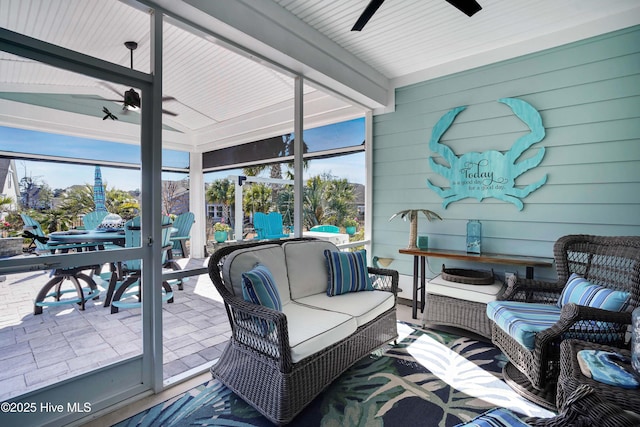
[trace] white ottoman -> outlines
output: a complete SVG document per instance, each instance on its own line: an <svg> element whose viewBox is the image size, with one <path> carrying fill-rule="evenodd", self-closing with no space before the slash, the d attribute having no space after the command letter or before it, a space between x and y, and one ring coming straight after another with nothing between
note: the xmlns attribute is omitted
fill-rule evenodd
<svg viewBox="0 0 640 427"><path fill-rule="evenodd" d="M493 284L485 285L473 285L447 281L439 275L427 282L426 289L426 299L423 317L423 324L429 323L456 327L471 331L487 338L491 338L491 327L490 322L486 315L486 306L488 302L493 301L504 291L505 287L502 281L496 280Z"/></svg>

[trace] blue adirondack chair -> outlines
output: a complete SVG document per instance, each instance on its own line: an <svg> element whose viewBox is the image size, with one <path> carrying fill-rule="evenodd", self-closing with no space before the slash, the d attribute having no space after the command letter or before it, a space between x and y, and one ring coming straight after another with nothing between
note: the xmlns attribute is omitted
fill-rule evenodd
<svg viewBox="0 0 640 427"><path fill-rule="evenodd" d="M111 313L117 313L120 308L135 308L141 306L141 290L140 285L142 261L138 259L136 260L128 260L123 263L122 270L122 277L119 277L117 272L112 272L105 300L105 306L111 305ZM125 247L137 247L141 245L141 236L140 217L136 217L125 224ZM172 226L171 219L167 216L163 216L162 225L162 232L163 264L167 258L167 253L172 246L171 238L171 232ZM173 300L173 291L168 281L162 281L163 293L162 300L172 304Z"/></svg>
<svg viewBox="0 0 640 427"><path fill-rule="evenodd" d="M282 214L278 212L271 212L267 215L268 221L268 230L269 230L267 238L270 239L285 238L290 236L283 232L283 223Z"/></svg>
<svg viewBox="0 0 640 427"><path fill-rule="evenodd" d="M190 231L194 221L194 214L191 212L185 212L185 213L178 215L173 222L173 227L178 231L171 235L172 247L172 253L173 257L188 257L188 252L186 244L186 241L190 239Z"/></svg>
<svg viewBox="0 0 640 427"><path fill-rule="evenodd" d="M45 234L39 222L35 220L27 214L21 213L20 215L24 223L23 230L23 237L31 239L28 250L37 254L44 253L67 252L75 250L76 251L80 251L84 248L95 247L95 244L56 244L48 243L49 239Z"/></svg>
<svg viewBox="0 0 640 427"><path fill-rule="evenodd" d="M109 212L103 211L93 211L84 215L82 219L85 230L93 230L97 228Z"/></svg>
<svg viewBox="0 0 640 427"><path fill-rule="evenodd" d="M257 234L256 239L262 240L267 239L277 239L285 237L289 237L289 235L283 233L282 215L277 212L272 212L267 215L267 214L260 212L256 212L254 215L254 228Z"/></svg>

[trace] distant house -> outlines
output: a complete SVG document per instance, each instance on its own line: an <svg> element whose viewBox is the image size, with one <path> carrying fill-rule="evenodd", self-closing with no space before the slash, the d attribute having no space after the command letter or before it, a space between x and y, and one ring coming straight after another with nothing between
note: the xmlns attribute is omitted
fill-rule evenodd
<svg viewBox="0 0 640 427"><path fill-rule="evenodd" d="M365 187L363 184L355 183L351 183L354 189L355 197L354 202L357 214L358 220L363 221L365 212Z"/></svg>
<svg viewBox="0 0 640 427"><path fill-rule="evenodd" d="M9 205L7 210L17 210L19 195L19 184L18 177L14 160L10 159L0 158L0 195L4 197L10 197L14 202L10 205Z"/></svg>

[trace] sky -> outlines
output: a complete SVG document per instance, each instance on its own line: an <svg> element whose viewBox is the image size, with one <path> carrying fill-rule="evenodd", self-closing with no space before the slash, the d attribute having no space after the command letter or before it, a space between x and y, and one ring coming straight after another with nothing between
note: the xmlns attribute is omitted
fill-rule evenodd
<svg viewBox="0 0 640 427"><path fill-rule="evenodd" d="M82 138L4 127L0 127L0 151L22 152L67 157L77 157L81 154L84 159L99 159L122 162L124 158L129 162L139 162L139 148L133 145L103 141L89 140ZM48 162L16 160L18 179L28 176L40 183L46 183L51 189L66 188L73 185L93 184L94 176L94 166L75 165ZM306 131L304 138L311 151L332 148L343 145L352 146L361 144L364 139L364 119L358 119ZM310 161L309 166L305 173L305 178L325 173L341 178L345 178L352 183L365 183L364 152L351 155ZM140 188L140 172L136 170L102 167L102 178L108 189L135 190ZM163 165L182 167L188 167L188 153L170 150L163 150ZM205 175L206 182L229 175L229 170ZM163 173L163 180L179 180L184 178L184 174L172 173ZM231 174L239 174L237 170Z"/></svg>

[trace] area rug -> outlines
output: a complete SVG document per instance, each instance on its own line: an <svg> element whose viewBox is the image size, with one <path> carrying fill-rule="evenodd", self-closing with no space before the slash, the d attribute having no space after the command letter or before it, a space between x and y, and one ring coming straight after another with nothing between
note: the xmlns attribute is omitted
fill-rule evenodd
<svg viewBox="0 0 640 427"><path fill-rule="evenodd" d="M290 426L333 426L337 427L354 426L429 426L448 427L467 421L492 407L506 407L524 416L550 417L554 414L523 399L501 381L501 371L506 361L502 353L491 344L448 333L439 332L404 323L398 323L399 339L397 344L389 346L361 360L341 376L294 419ZM272 426L268 420L216 380L211 380L183 394L153 407L117 424L116 427L150 426Z"/></svg>

